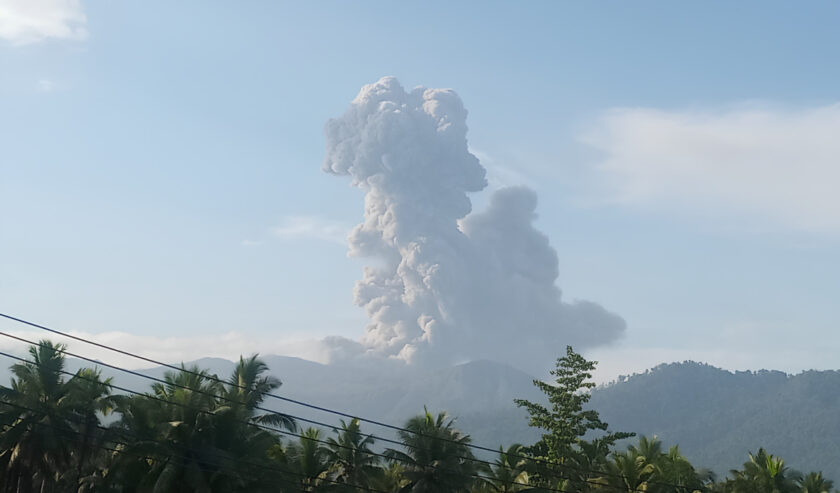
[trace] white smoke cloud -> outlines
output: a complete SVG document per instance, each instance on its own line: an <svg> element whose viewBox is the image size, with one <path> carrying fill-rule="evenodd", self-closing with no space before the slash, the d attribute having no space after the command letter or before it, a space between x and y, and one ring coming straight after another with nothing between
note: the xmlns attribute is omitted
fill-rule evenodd
<svg viewBox="0 0 840 493"><path fill-rule="evenodd" d="M466 111L459 97L451 90L417 88L407 93L394 78L386 78L364 87L343 116L326 124L327 150L323 168L328 173L350 176L353 185L365 190L365 219L349 235L350 255L378 259L377 266L366 267L354 290L355 302L364 308L371 320L361 341L332 340L344 359L358 352L412 361L445 363L486 358L540 370L569 344L582 348L608 343L620 336L625 328L624 320L592 302L564 303L555 282L558 276L558 259L546 236L532 227L538 198L532 190L520 186L502 189L493 194L487 211L472 214L468 194L486 188L485 169L467 147Z"/></svg>

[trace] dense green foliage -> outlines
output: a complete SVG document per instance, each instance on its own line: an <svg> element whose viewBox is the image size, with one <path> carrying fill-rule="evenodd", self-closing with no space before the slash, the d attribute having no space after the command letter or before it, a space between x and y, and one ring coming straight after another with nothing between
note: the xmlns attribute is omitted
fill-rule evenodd
<svg viewBox="0 0 840 493"><path fill-rule="evenodd" d="M45 341L31 348L28 361L13 365L10 387L0 387L0 492L17 493L79 492L154 493L181 492L329 492L430 493L593 492L826 493L834 490L832 482L816 471L803 475L789 468L782 459L760 449L722 480L693 466L675 445L666 450L657 438L642 437L625 448L615 444L631 434L611 432L596 410L587 408L593 364L569 348L554 369L555 383L534 382L547 397L548 405L526 400L516 401L530 414L530 424L543 433L535 444L500 447L496 458L476 457L470 438L457 430L445 413L425 412L408 420L389 447L363 431L359 419L343 420L336 429L299 428L291 417L261 408L266 395L279 387L281 382L268 375L268 367L258 357L241 358L228 379L222 380L196 366L168 372L144 394L114 394L110 380L102 378L98 370L85 368L73 373L65 370L64 346ZM103 418L113 413L106 426Z"/></svg>
<svg viewBox="0 0 840 493"><path fill-rule="evenodd" d="M583 408L592 395L588 391L596 386L591 380L596 363L586 360L568 346L566 356L557 359L556 368L549 373L557 378L554 384L534 380L533 384L546 395L551 406L550 410L541 404L522 399L514 400L517 405L526 409L530 416L529 425L540 428L546 432L536 446L544 448L549 458L553 459L563 457L582 441L585 435L591 431L607 431L608 425L601 420L597 411ZM611 445L620 439L632 437L632 433L607 433L599 439Z"/></svg>

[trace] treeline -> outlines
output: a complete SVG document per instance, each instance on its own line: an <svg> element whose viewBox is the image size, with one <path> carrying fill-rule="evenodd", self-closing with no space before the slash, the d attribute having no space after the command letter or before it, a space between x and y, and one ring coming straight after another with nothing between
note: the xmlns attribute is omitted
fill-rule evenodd
<svg viewBox="0 0 840 493"><path fill-rule="evenodd" d="M801 474L786 467L784 461L759 449L745 464L722 479L694 466L674 446L666 450L655 437L634 439L630 433L613 432L587 404L594 365L569 348L552 372L554 383L534 382L546 396L546 404L521 400L515 402L529 412L531 424L544 432L537 444L502 447L492 459L458 430L444 413L425 412L406 421L392 441L363 432L359 419L343 420L336 429L302 428L291 416L263 410L262 403L281 384L258 357L242 358L226 380L195 367L169 372L144 393L121 393L97 369L85 368L72 373L65 369L64 345L43 341L29 349L29 356L11 367L13 376L9 387L0 387L0 491L9 493L88 492L368 492L391 493L622 492L819 493L832 491L832 482L818 473ZM633 439L631 446L616 445Z"/></svg>

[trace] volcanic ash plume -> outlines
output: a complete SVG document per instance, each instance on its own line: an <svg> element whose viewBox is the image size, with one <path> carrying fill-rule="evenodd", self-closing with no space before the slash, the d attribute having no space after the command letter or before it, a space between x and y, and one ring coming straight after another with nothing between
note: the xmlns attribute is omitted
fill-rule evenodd
<svg viewBox="0 0 840 493"><path fill-rule="evenodd" d="M472 214L468 193L486 188L485 170L466 145L466 111L459 97L451 90L417 88L407 93L394 78L386 78L364 87L343 116L326 124L327 153L322 169L330 173L350 176L353 184L365 191L365 219L349 235L350 255L379 259L374 266L366 267L354 290L355 302L366 309L370 322L360 343L365 352L416 362L448 363L479 359L503 361L525 369L542 368L562 352L567 343L582 349L614 340L625 330L625 321L592 302L564 303L555 282L558 276L558 257L545 236L533 227L537 198L535 192L523 187L510 187L495 192L486 211ZM352 343L331 339L338 353L346 355Z"/></svg>

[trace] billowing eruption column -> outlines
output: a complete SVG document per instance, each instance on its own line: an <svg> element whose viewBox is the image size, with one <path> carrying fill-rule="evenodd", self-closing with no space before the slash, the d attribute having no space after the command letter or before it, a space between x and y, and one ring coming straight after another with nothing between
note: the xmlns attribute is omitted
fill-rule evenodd
<svg viewBox="0 0 840 493"><path fill-rule="evenodd" d="M466 111L459 97L451 90L417 88L407 93L394 78L387 77L364 87L343 116L329 121L325 128L327 148L323 169L330 173L350 176L353 184L365 191L365 219L349 235L350 255L375 258L375 266L366 267L362 279L355 284L355 302L366 309L370 322L357 350L418 363L448 363L487 358L527 369L543 369L570 344L580 349L612 341L624 332L625 321L592 302L564 303L555 282L558 276L558 257L545 236L533 227L537 198L535 192L525 187L504 188L494 193L487 211L472 214L468 193L486 188L485 169L467 147ZM332 338L331 344L344 351L357 344Z"/></svg>

